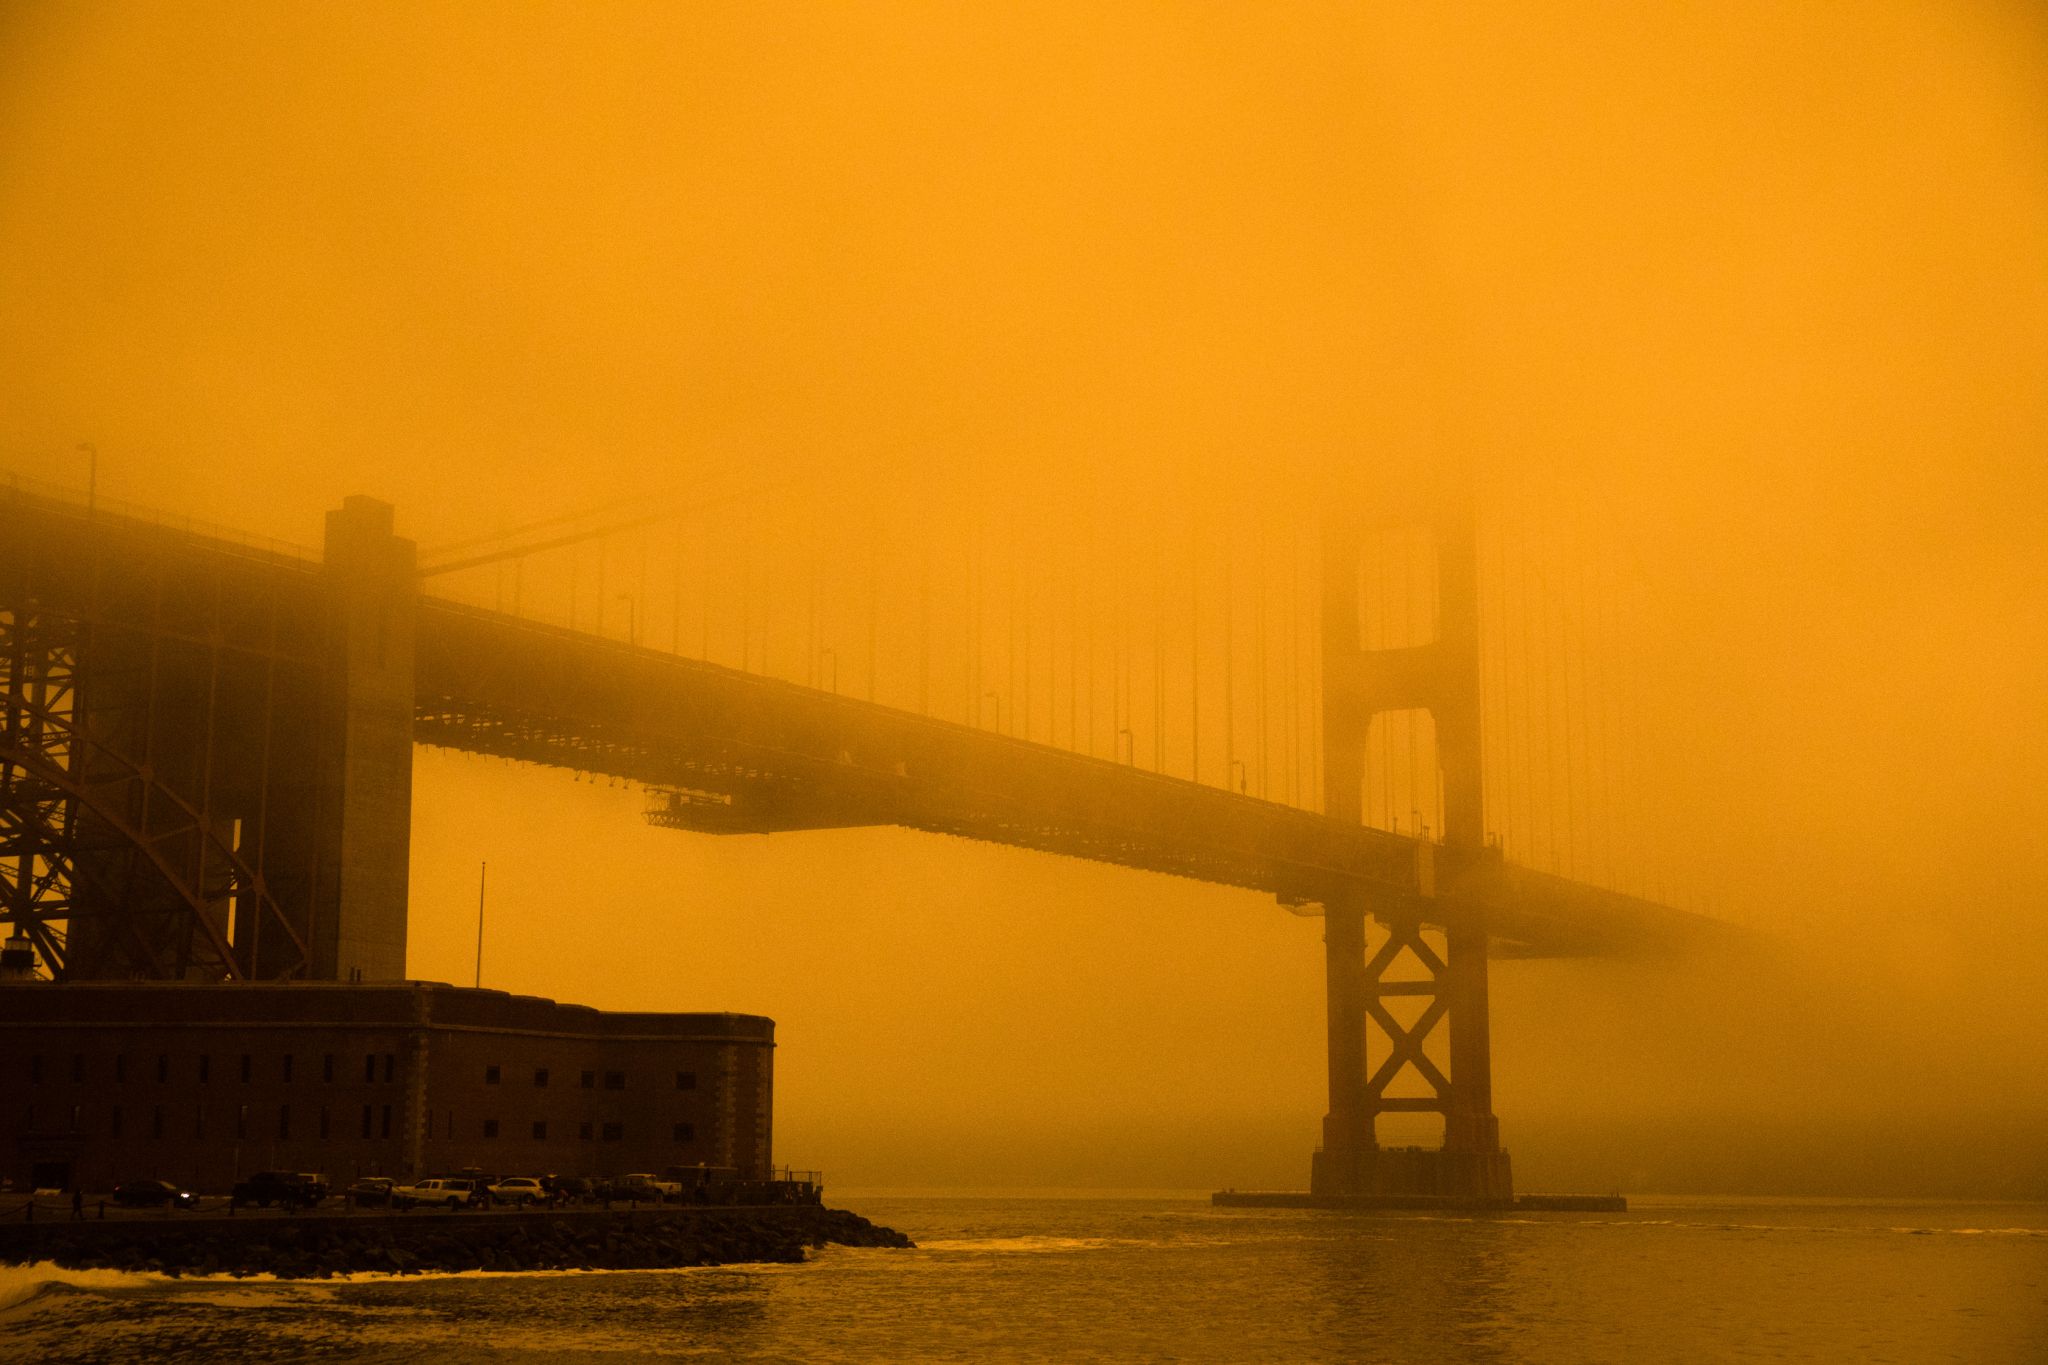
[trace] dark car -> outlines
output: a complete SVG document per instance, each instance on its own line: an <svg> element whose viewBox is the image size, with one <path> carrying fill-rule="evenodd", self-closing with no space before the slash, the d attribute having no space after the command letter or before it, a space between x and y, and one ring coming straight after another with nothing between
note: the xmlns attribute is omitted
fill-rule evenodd
<svg viewBox="0 0 2048 1365"><path fill-rule="evenodd" d="M392 1201L392 1191L396 1182L391 1178L370 1176L360 1178L346 1188L344 1195L346 1202L357 1207L380 1206L389 1205Z"/></svg>
<svg viewBox="0 0 2048 1365"><path fill-rule="evenodd" d="M592 1181L576 1176L546 1176L541 1181L562 1203L581 1203L590 1201L593 1197Z"/></svg>
<svg viewBox="0 0 2048 1365"><path fill-rule="evenodd" d="M158 1180L126 1181L115 1188L111 1197L117 1205L128 1207L156 1207L191 1208L196 1201L196 1196L170 1182Z"/></svg>
<svg viewBox="0 0 2048 1365"><path fill-rule="evenodd" d="M232 1196L236 1203L268 1207L274 1203L286 1207L313 1208L326 1197L328 1191L324 1179L316 1175L296 1172L259 1172L233 1185Z"/></svg>

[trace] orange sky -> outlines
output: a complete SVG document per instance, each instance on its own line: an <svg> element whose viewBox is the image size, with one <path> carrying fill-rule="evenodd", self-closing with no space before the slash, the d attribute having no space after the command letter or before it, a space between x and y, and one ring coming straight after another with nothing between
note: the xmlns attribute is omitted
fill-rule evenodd
<svg viewBox="0 0 2048 1365"><path fill-rule="evenodd" d="M1670 1116L1821 1109L1836 1124L1904 1111L1927 1137L2016 1119L2039 1147L2043 1098L2029 1005L2043 970L2043 690L2048 665L2048 27L2032 5L1891 2L1854 6L1477 5L1428 14L1346 7L1044 6L8 6L0 30L0 466L77 486L92 442L104 494L312 543L321 511L352 491L388 496L423 543L620 497L659 502L720 478L781 475L965 501L1139 508L1192 499L1210 525L1368 491L1456 456L1476 457L1499 504L1538 522L1562 506L1628 567L1655 793L1633 828L1687 896L1827 954L1839 981L1802 972L1755 1002L1589 966L1508 966L1496 973L1499 1108L1524 1181L1587 1179ZM475 861L494 865L490 983L605 1005L745 1008L782 1020L779 1155L867 1182L1300 1183L1322 1102L1317 927L1239 893L885 831L718 843L643 829L639 795L427 752L420 760L412 969L466 981ZM1675 1147L1641 1178L1718 1179ZM1790 1039L1763 1049L1728 1014L1774 1020Z"/></svg>

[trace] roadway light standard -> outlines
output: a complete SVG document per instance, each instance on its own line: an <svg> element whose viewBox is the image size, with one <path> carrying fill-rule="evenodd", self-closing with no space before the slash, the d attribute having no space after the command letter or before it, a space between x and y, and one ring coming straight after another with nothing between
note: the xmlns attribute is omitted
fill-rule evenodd
<svg viewBox="0 0 2048 1365"><path fill-rule="evenodd" d="M1244 760L1238 759L1231 759L1229 767L1237 776L1237 789L1240 794L1245 794L1248 783L1246 767Z"/></svg>
<svg viewBox="0 0 2048 1365"><path fill-rule="evenodd" d="M1119 727L1116 733L1117 739L1117 752L1120 761L1135 765L1135 741L1133 733L1128 727Z"/></svg>

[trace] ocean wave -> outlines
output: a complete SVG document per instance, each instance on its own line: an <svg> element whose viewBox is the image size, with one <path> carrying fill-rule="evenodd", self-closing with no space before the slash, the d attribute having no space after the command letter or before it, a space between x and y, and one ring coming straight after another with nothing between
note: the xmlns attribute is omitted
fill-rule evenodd
<svg viewBox="0 0 2048 1365"><path fill-rule="evenodd" d="M169 1282L166 1277L146 1273L103 1269L65 1269L48 1261L26 1264L0 1265L0 1314L16 1309L46 1294L72 1292L110 1294L147 1289Z"/></svg>
<svg viewBox="0 0 2048 1365"><path fill-rule="evenodd" d="M1111 1245L1114 1239L1095 1237L1070 1237L1050 1235L1024 1235L1008 1237L939 1239L921 1240L918 1248L925 1251L954 1252L1034 1253L1104 1249ZM1130 1245L1144 1244L1130 1241Z"/></svg>

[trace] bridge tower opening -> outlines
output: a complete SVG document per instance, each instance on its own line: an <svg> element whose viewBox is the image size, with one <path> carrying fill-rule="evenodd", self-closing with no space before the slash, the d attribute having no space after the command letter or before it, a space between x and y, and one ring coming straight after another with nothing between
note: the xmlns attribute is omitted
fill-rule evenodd
<svg viewBox="0 0 2048 1365"><path fill-rule="evenodd" d="M1511 1161L1501 1145L1491 1100L1487 925L1469 908L1452 915L1439 938L1422 927L1446 918L1432 901L1438 883L1486 856L1481 758L1476 516L1469 499L1438 512L1429 538L1426 630L1404 611L1398 631L1361 591L1370 546L1360 519L1332 519L1324 531L1323 605L1325 810L1333 819L1365 823L1374 719L1405 711L1425 710L1432 725L1442 827L1418 846L1417 896L1352 890L1325 901L1329 1109L1311 1171L1311 1192L1322 1197L1512 1199ZM1380 1145L1380 1118L1405 1112L1441 1115L1444 1136L1438 1148Z"/></svg>

